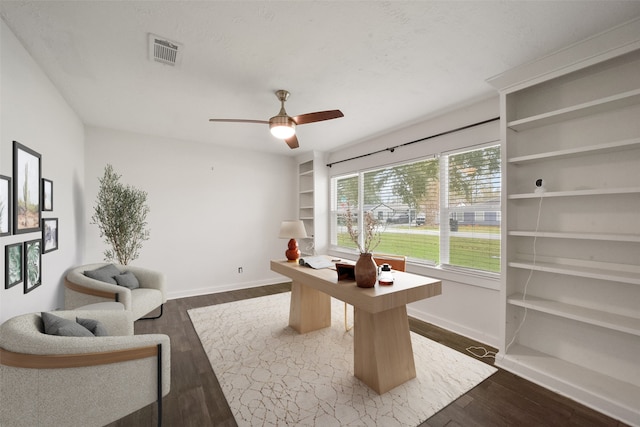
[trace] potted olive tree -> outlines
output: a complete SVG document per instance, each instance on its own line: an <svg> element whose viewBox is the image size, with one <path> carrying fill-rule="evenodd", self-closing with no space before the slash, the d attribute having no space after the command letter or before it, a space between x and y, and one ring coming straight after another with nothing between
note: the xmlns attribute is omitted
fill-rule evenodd
<svg viewBox="0 0 640 427"><path fill-rule="evenodd" d="M149 211L146 192L120 182L120 176L114 170L109 163L105 168L103 177L99 180L100 186L91 224L98 224L100 235L109 246L104 253L106 261L115 262L125 265L137 258L143 242L149 238L149 231L147 227L146 217Z"/></svg>

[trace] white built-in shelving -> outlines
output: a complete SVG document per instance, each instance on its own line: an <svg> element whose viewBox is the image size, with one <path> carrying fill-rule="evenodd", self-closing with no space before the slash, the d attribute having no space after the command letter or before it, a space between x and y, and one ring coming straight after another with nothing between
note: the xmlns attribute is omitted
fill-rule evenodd
<svg viewBox="0 0 640 427"><path fill-rule="evenodd" d="M520 293L510 295L507 300L508 304L519 306L565 318L587 323L605 328L619 331L640 337L640 318L636 318L566 303L552 300L529 296Z"/></svg>
<svg viewBox="0 0 640 427"><path fill-rule="evenodd" d="M608 414L615 417L626 418L628 422L634 419L638 404L637 395L638 391L635 385L625 381L612 378L608 375L584 367L519 344L510 347L510 352L501 360L500 365L505 369L516 372L526 378L537 380L541 377L545 379L544 384L553 390L564 391L576 400L589 406L596 407L611 406L616 408L616 412L607 411Z"/></svg>
<svg viewBox="0 0 640 427"><path fill-rule="evenodd" d="M304 239L298 239L301 252L303 256L313 255L317 252L321 253L326 250L326 243L328 239L327 226L328 222L327 213L328 196L327 192L328 188L326 166L323 162L323 155L313 152L298 157L298 217L304 223L308 238Z"/></svg>
<svg viewBox="0 0 640 427"><path fill-rule="evenodd" d="M557 232L545 231L523 230L511 230L506 234L509 236L532 237L566 239L591 240L611 241L640 243L640 235L611 233L593 233L587 232L583 233L571 232Z"/></svg>
<svg viewBox="0 0 640 427"><path fill-rule="evenodd" d="M574 157L582 155L601 154L637 148L640 146L640 138L632 138L619 141L608 142L585 146L539 153L532 155L522 156L510 158L507 162L514 164L523 164L529 162L542 161L552 159L557 159L569 157Z"/></svg>
<svg viewBox="0 0 640 427"><path fill-rule="evenodd" d="M298 199L299 219L303 221L308 237L307 239L300 239L301 252L303 256L312 255L313 238L315 234L314 213L314 164L313 160L308 160L298 165L298 182L299 186L298 193Z"/></svg>
<svg viewBox="0 0 640 427"><path fill-rule="evenodd" d="M640 426L640 277L640 18L530 64L513 70L490 80L500 90L503 158L503 205L502 250L503 282L501 292L504 303L502 312L503 334L495 364L586 404L626 423ZM546 191L536 192L534 182L544 178Z"/></svg>
<svg viewBox="0 0 640 427"><path fill-rule="evenodd" d="M640 88L622 93L567 107L537 115L516 120L510 121L506 124L510 129L520 131L548 125L603 112L640 103Z"/></svg>
<svg viewBox="0 0 640 427"><path fill-rule="evenodd" d="M542 197L547 198L563 197L586 196L611 195L626 194L640 194L640 186L638 187L606 188L582 189L574 190L556 191L541 193L535 193L509 194L507 199L538 199Z"/></svg>
<svg viewBox="0 0 640 427"><path fill-rule="evenodd" d="M562 275L566 275L615 282L640 285L640 274L636 272L621 271L613 269L576 266L564 264L544 262L516 261L510 261L507 266L514 268L537 271Z"/></svg>

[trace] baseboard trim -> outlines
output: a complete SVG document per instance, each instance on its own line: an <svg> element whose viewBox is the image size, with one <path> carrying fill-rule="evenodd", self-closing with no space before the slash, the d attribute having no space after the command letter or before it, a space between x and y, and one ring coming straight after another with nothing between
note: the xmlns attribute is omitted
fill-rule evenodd
<svg viewBox="0 0 640 427"><path fill-rule="evenodd" d="M411 307L411 305L407 305L407 312L408 315L422 321L433 324L437 326L457 334L488 345L497 348L500 341L497 336L489 335L482 331L470 328L451 321Z"/></svg>
<svg viewBox="0 0 640 427"><path fill-rule="evenodd" d="M206 287L184 291L170 292L167 295L167 299L171 300L175 299L205 295L244 289L254 288L258 287L278 284L288 282L285 280L275 278L273 279L249 282L235 283L212 287Z"/></svg>

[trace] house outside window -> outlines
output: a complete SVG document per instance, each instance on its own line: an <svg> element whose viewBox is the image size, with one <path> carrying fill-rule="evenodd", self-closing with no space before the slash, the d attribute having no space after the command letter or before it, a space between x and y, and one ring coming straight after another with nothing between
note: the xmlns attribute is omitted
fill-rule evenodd
<svg viewBox="0 0 640 427"><path fill-rule="evenodd" d="M498 144L485 147L448 153L400 164L333 177L331 181L332 214L331 243L335 249L356 250L356 246L349 240L343 216L350 212L355 225L360 226L358 219L366 212L372 212L381 225L381 242L374 252L407 256L410 262L443 267L496 273L500 271L500 193L501 187L500 148Z"/></svg>

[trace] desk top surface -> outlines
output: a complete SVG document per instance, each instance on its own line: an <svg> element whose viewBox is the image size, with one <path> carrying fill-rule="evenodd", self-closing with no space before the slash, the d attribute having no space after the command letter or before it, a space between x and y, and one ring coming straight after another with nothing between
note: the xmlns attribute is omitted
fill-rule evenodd
<svg viewBox="0 0 640 427"><path fill-rule="evenodd" d="M393 271L395 282L390 286L382 286L378 284L371 288L359 288L353 280L338 281L336 270L331 268L315 269L283 260L271 260L271 270L288 277L294 281L309 286L366 311L375 313L441 294L442 289L440 280L405 272Z"/></svg>

